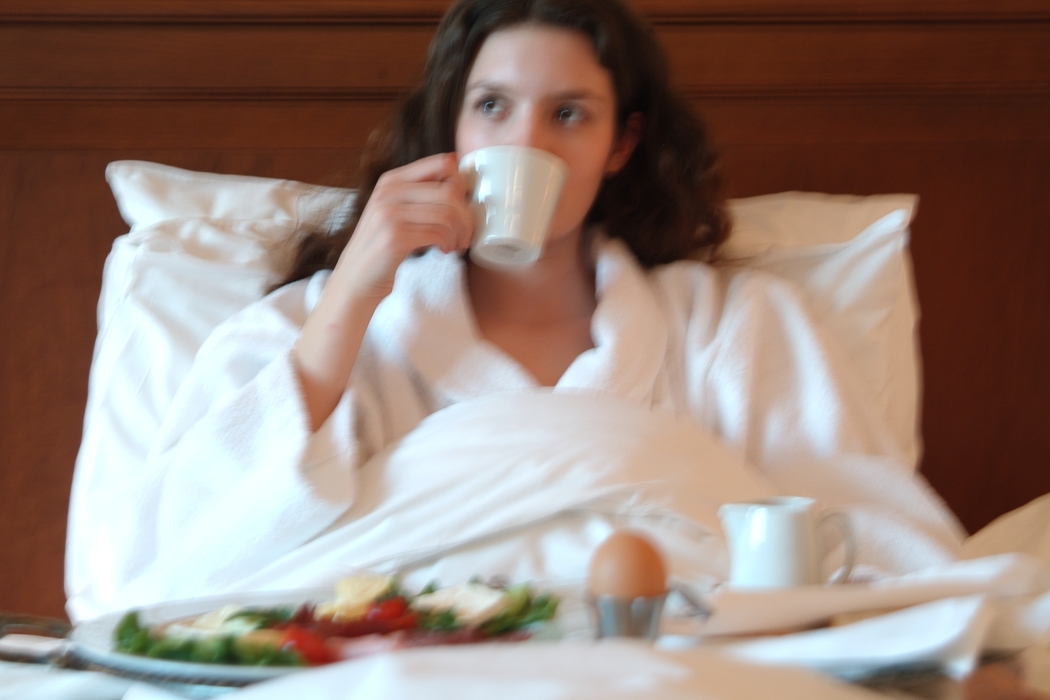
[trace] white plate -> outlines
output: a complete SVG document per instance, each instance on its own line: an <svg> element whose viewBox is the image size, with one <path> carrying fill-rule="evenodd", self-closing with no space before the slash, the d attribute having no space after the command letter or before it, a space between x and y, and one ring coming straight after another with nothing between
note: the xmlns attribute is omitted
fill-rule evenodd
<svg viewBox="0 0 1050 700"><path fill-rule="evenodd" d="M69 637L74 644L73 653L79 658L120 675L158 679L186 683L225 685L244 685L266 680L298 671L304 667L250 666L196 663L145 657L114 651L114 631L125 613L116 613L97 618L77 625ZM140 622L144 625L159 624L216 610L226 605L263 606L298 605L332 599L332 589L318 589L270 593L231 595L163 604L139 610Z"/></svg>
<svg viewBox="0 0 1050 700"><path fill-rule="evenodd" d="M241 686L300 671L308 667L251 666L196 663L146 657L114 651L114 631L125 613L115 613L78 624L70 635L74 654L81 659L118 675L165 682L208 685ZM315 603L333 599L331 588L267 593L230 595L163 604L138 610L142 625L160 624L212 611L230 604L261 607ZM541 642L593 637L579 588L560 586L534 586L534 590L550 592L560 597L557 619L536 629L530 639Z"/></svg>

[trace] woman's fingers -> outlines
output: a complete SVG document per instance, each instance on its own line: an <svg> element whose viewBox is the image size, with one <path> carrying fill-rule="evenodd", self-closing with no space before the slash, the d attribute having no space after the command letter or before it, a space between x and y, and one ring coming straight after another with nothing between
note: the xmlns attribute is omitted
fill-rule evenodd
<svg viewBox="0 0 1050 700"><path fill-rule="evenodd" d="M458 169L458 162L455 153L445 153L425 157L406 165L386 172L380 177L378 182L382 184L389 183L435 181L441 181L456 178L462 179Z"/></svg>
<svg viewBox="0 0 1050 700"><path fill-rule="evenodd" d="M473 218L468 207L464 189L455 183L445 182L435 183L429 182L408 184L392 187L379 195L376 206L391 209L410 211L417 222L420 217L433 216L440 220L445 220L456 229L473 229Z"/></svg>
<svg viewBox="0 0 1050 700"><path fill-rule="evenodd" d="M377 186L366 209L366 214L374 215L378 219L386 219L396 227L397 220L419 224L447 225L454 239L448 242L434 241L435 245L441 243L442 250L448 251L468 248L473 231L474 220L467 203L467 192L465 180L456 172L452 172L447 180L437 181L389 181ZM355 235L369 235L370 226L364 226Z"/></svg>
<svg viewBox="0 0 1050 700"><path fill-rule="evenodd" d="M466 206L467 194L466 187L462 177L458 176L454 179L439 181L405 182L389 183L381 189L377 188L378 195L374 193L373 197L378 196L379 201L390 204L395 203L445 203Z"/></svg>
<svg viewBox="0 0 1050 700"><path fill-rule="evenodd" d="M445 252L466 249L469 245L474 223L472 215L463 203L440 198L434 199L424 196L405 196L383 205L378 205L362 217L361 223L351 240L352 245L356 238L361 246L365 240L388 239L391 249L401 249L405 256L420 247L438 246ZM417 235L407 239L405 231L406 226L420 227L424 226L433 233L430 240L420 241Z"/></svg>
<svg viewBox="0 0 1050 700"><path fill-rule="evenodd" d="M436 247L445 252L464 250L469 246L473 232L474 220L467 203L466 180L458 171L454 154L439 154L385 173L379 180L343 253L330 281L348 294L378 299L390 292L396 270L406 256L421 248Z"/></svg>
<svg viewBox="0 0 1050 700"><path fill-rule="evenodd" d="M433 239L422 245L438 245L445 253L462 248L460 243L470 227L469 214L465 218L461 209L445 204L405 204L398 208L396 215L402 225L413 226L418 230L421 226L433 231Z"/></svg>
<svg viewBox="0 0 1050 700"><path fill-rule="evenodd" d="M447 227L452 234L454 239L450 249L465 249L469 244L474 225L473 216L465 203L454 198L439 198L431 200L424 196L415 197L420 193L413 193L393 208L397 217L404 221L418 224L429 223Z"/></svg>
<svg viewBox="0 0 1050 700"><path fill-rule="evenodd" d="M375 187L369 202L372 208L410 204L430 204L450 207L456 214L461 223L468 228L473 228L473 221L467 205L468 185L466 178L459 172L455 154L448 153L426 157L410 164L384 173Z"/></svg>

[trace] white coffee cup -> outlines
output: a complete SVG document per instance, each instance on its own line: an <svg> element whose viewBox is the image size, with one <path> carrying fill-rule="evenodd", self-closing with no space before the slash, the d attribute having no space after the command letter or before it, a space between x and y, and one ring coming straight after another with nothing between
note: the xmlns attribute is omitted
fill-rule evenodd
<svg viewBox="0 0 1050 700"><path fill-rule="evenodd" d="M462 158L458 167L471 184L470 207L475 217L476 227L470 251L471 260L489 268L522 267L532 264L539 258L564 182L567 166L562 160L543 150L518 146L494 146L473 151Z"/></svg>
<svg viewBox="0 0 1050 700"><path fill-rule="evenodd" d="M817 530L824 522L835 522L841 528L844 539L845 565L826 583L842 583L852 570L855 553L855 541L848 517L833 510L818 514L813 511L814 499L800 497L779 497L750 502L723 504L718 512L729 545L731 565L730 585L741 588L771 588L824 583L821 573L822 552L818 544Z"/></svg>

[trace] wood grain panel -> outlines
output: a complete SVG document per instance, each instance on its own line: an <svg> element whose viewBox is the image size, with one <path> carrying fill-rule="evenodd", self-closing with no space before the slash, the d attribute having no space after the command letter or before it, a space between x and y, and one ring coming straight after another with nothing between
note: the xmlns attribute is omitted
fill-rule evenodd
<svg viewBox="0 0 1050 700"><path fill-rule="evenodd" d="M222 89L296 92L316 88L351 88L356 92L399 90L416 83L421 75L423 58L434 29L427 27L314 26L307 33L293 25L250 25L246 26L141 24L109 26L75 24L59 25L14 24L0 27L0 44L5 60L0 61L0 84L7 88L64 88L105 90L112 92L114 88L155 90L168 88L202 90Z"/></svg>
<svg viewBox="0 0 1050 700"><path fill-rule="evenodd" d="M669 27L659 31L678 81L687 91L703 94L708 92L793 94L876 93L880 95L954 93L1050 92L1050 65L1040 58L1050 37L1050 26L1033 23L991 28L971 25L853 25L849 26L800 24L751 26Z"/></svg>
<svg viewBox="0 0 1050 700"><path fill-rule="evenodd" d="M335 102L307 100L270 102L238 101L157 101L111 102L50 100L25 102L13 101L0 103L0 148L26 149L161 148L211 149L218 148L258 148L261 143L273 148L361 148L371 131L388 113L393 103L372 101Z"/></svg>
<svg viewBox="0 0 1050 700"><path fill-rule="evenodd" d="M821 98L725 97L693 100L698 110L705 118L716 142L723 145L746 144L795 144L802 145L955 143L960 148L968 142L1028 142L1050 140L1050 99L983 99L957 98L849 97L832 95Z"/></svg>
<svg viewBox="0 0 1050 700"><path fill-rule="evenodd" d="M0 309L0 327L17 330L17 341L0 345L0 372L5 385L0 404L0 423L18 428L18 433L7 433L2 444L5 468L0 477L0 532L4 533L5 564L0 570L0 608L14 607L53 612L61 599L61 570L71 458L75 455L82 422L91 344L95 329L92 298L97 299L106 244L86 234L102 222L112 222L112 204L105 203L106 189L95 168L85 168L82 159L70 154L50 154L30 160L5 157L3 171L12 176L9 215L24 235L8 236L4 262L5 272Z"/></svg>

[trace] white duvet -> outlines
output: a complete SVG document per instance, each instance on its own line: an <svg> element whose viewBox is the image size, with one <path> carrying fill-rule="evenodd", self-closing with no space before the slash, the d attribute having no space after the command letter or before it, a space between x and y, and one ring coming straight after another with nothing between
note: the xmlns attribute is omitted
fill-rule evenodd
<svg viewBox="0 0 1050 700"><path fill-rule="evenodd" d="M1048 607L1050 600L1032 596L1050 588L1045 567L1021 557L950 565L955 545L954 525L919 478L873 459L857 457L809 465L802 474L786 469L775 484L693 423L616 399L540 391L503 393L466 401L434 413L403 439L370 460L361 470L359 499L323 536L279 559L244 584L249 588L283 589L323 585L359 567L403 572L410 584L436 578L448 584L478 574L565 583L582 581L591 550L613 527L628 525L649 531L664 552L674 576L703 585L725 578L728 561L715 510L722 502L781 493L803 493L850 514L860 542L859 561L871 570L889 562L910 570L940 563L944 571L891 579L875 596L884 604L936 601L849 631L824 630L729 648L656 649L635 643L597 644L582 642L414 650L343 663L240 691L238 695L262 700L296 694L329 698L490 697L494 692L509 698L862 698L876 695L804 671L770 667L769 663L848 671L879 663L930 660L965 674L994 630L996 598ZM845 589L837 597L802 591L809 601L788 601L789 606L823 611L816 598L834 601L863 594ZM127 700L169 697L154 690L136 686ZM774 603L773 616L785 614L784 606Z"/></svg>
<svg viewBox="0 0 1050 700"><path fill-rule="evenodd" d="M410 434L370 460L359 472L359 495L351 509L318 538L279 559L243 583L245 589L284 589L324 585L357 568L402 572L409 583L435 579L452 584L476 575L504 574L516 580L582 581L592 549L615 527L630 526L648 531L665 552L672 575L704 585L724 580L728 572L727 553L716 512L721 503L791 492L816 497L821 506L840 508L850 513L859 539L859 564L884 571L912 570L951 560L958 546L953 521L919 477L876 458L857 456L781 470L775 484L693 422L612 398L534 390L507 392L462 402L429 416Z"/></svg>

